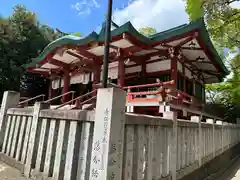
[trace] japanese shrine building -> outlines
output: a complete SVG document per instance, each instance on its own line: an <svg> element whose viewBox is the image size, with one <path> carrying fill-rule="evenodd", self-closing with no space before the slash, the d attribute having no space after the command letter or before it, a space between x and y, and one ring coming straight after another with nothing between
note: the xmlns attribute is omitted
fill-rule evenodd
<svg viewBox="0 0 240 180"><path fill-rule="evenodd" d="M205 84L220 82L228 73L228 71L212 44L205 26L203 18L195 21L146 37L138 32L130 22L118 27L111 31L111 36L109 66L109 77L111 81L121 87L127 87L131 86L136 89L134 91L142 92L138 88L144 88L144 84L149 84L156 83L156 78L162 82L172 82L164 84L171 84L171 88L177 90L178 94L176 98L183 97L192 97L198 101L205 102ZM25 65L29 72L38 73L47 77L52 81L50 89L50 98L57 95L55 94L61 90L62 94L74 89L77 93L75 97L91 91L101 82L103 65L104 44L105 28L103 27L99 34L93 32L84 38L68 35L54 41L47 46L38 57L33 59L32 63ZM130 106L153 106L147 104L143 105L135 104L144 101L134 99L137 101ZM153 102L148 97L145 97L144 102ZM67 102L67 97L63 96L63 102ZM143 91L150 91L145 88ZM145 93L145 95L150 95L150 93ZM139 87L134 85L141 85Z"/></svg>

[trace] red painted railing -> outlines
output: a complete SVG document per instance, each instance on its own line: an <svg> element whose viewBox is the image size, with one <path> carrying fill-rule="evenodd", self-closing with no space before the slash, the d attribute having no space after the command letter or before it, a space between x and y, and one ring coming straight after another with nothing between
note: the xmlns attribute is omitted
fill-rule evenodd
<svg viewBox="0 0 240 180"><path fill-rule="evenodd" d="M80 96L76 98L74 98L71 100L56 107L55 109L58 109L67 105L71 105L72 104L75 106L70 109L81 109L83 105L88 104L88 103L91 104L91 107L95 105L96 103L97 94L97 90L96 89L90 92Z"/></svg>
<svg viewBox="0 0 240 180"><path fill-rule="evenodd" d="M27 99L20 102L19 102L18 106L28 106L29 102L31 102L35 100L37 100L41 98L43 102L44 100L45 95L43 94L40 95L36 96L32 98Z"/></svg>
<svg viewBox="0 0 240 180"><path fill-rule="evenodd" d="M55 101L56 100L65 96L67 96L71 94L72 95L72 99L73 99L75 91L70 91L65 93L50 99L49 99L43 102L51 104L51 102Z"/></svg>
<svg viewBox="0 0 240 180"><path fill-rule="evenodd" d="M168 82L155 83L151 84L147 84L132 86L125 87L123 88L127 90L127 102L160 102L167 101L176 104L186 104L190 105L197 102L195 98L194 97L175 88L173 88L174 81L166 81ZM157 88L155 89L157 90L145 90L151 88L153 87ZM133 89L137 90L139 92L133 92Z"/></svg>
<svg viewBox="0 0 240 180"><path fill-rule="evenodd" d="M126 98L127 102L133 102L131 103L137 102L141 103L142 102L155 102L159 103L164 102L169 102L175 104L182 105L180 104L193 105L198 105L196 100L197 99L192 96L173 87L174 81L169 81L165 82L149 84L137 85L133 86L123 87L123 89L127 91L127 96ZM60 105L54 109L58 109L67 105L74 105L73 109L81 109L83 105L90 104L90 106L86 109L90 109L94 107L95 107L96 103L97 95L97 89L94 90L81 96L80 96ZM149 88L153 88L153 87L157 89L155 90L149 90ZM111 87L119 87L116 85L111 85ZM101 87L100 85L98 88Z"/></svg>

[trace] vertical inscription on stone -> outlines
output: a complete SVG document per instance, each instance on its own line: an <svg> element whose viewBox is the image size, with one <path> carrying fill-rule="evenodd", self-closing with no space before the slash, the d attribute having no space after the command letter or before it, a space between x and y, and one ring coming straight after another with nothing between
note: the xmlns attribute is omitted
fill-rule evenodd
<svg viewBox="0 0 240 180"><path fill-rule="evenodd" d="M93 144L92 154L91 158L90 177L93 180L121 180L121 169L122 142L124 130L125 106L125 92L119 89L113 88L109 88L107 89L99 89L97 97L98 101L97 100L94 129Z"/></svg>
<svg viewBox="0 0 240 180"><path fill-rule="evenodd" d="M109 140L109 135L108 137L109 133L109 109L107 108L105 109L104 110L104 116L103 131L103 138L101 144L102 142L102 147L101 162L101 170L104 170L105 166L106 162L105 164L104 156L109 152L107 152L107 148Z"/></svg>

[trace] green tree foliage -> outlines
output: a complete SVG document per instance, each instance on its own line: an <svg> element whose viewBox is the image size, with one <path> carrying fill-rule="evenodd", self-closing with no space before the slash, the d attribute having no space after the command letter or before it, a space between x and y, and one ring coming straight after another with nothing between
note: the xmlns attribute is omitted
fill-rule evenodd
<svg viewBox="0 0 240 180"><path fill-rule="evenodd" d="M63 32L57 28L56 30L58 34L62 36L67 35L72 35L80 37L82 36L80 32L71 33L67 33Z"/></svg>
<svg viewBox="0 0 240 180"><path fill-rule="evenodd" d="M25 91L31 87L30 96L41 94L47 86L47 81L39 76L34 74L26 73L22 66L23 65L30 62L32 58L36 57L50 41L54 40L61 36L61 35L48 26L40 24L37 20L35 13L28 11L24 6L18 5L14 7L13 14L6 18L1 17L0 20L0 89L0 97L5 90Z"/></svg>
<svg viewBox="0 0 240 180"><path fill-rule="evenodd" d="M72 35L80 37L82 36L80 32L75 32L77 33L72 33Z"/></svg>
<svg viewBox="0 0 240 180"><path fill-rule="evenodd" d="M240 43L240 9L233 8L231 5L235 2L240 0L186 0L186 12L189 14L190 20L195 20L201 17L204 17L206 22L207 22L208 29L214 41L221 44L222 46L230 48L239 47Z"/></svg>
<svg viewBox="0 0 240 180"><path fill-rule="evenodd" d="M208 30L216 48L224 61L224 62L229 68L231 72L230 76L224 82L210 85L207 85L208 95L210 102L217 104L221 104L225 106L228 110L225 115L232 118L239 116L240 92L240 57L239 53L240 41L240 9L237 9L231 6L233 2L240 0L186 0L186 11L189 15L190 20L195 20L201 17L204 17ZM223 55L223 48L228 48L231 54L235 54L231 58L227 58L227 57Z"/></svg>
<svg viewBox="0 0 240 180"><path fill-rule="evenodd" d="M202 7L202 0L187 0L186 11L189 15L190 20L195 20L201 17L203 17L204 13L204 11Z"/></svg>
<svg viewBox="0 0 240 180"><path fill-rule="evenodd" d="M149 36L157 33L156 29L151 27L142 27L144 28L140 28L139 31L139 32L145 36L149 37L147 36Z"/></svg>

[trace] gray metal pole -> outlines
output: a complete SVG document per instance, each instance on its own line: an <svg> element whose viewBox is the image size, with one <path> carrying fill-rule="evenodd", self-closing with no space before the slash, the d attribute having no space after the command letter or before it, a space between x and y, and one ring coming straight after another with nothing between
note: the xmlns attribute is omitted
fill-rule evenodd
<svg viewBox="0 0 240 180"><path fill-rule="evenodd" d="M105 32L105 41L104 58L103 75L103 82L102 80L103 84L103 88L107 88L108 72L109 56L109 48L111 32L111 24L112 8L112 0L108 0L108 7L106 23Z"/></svg>

